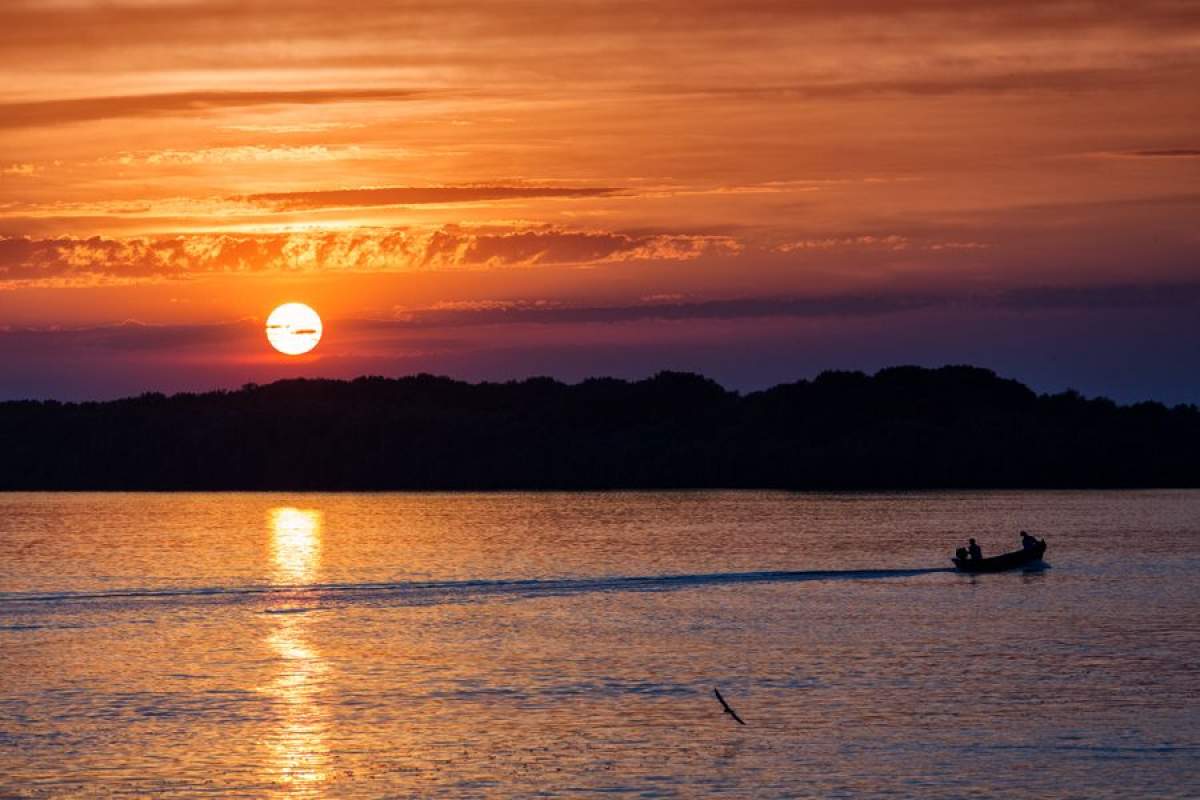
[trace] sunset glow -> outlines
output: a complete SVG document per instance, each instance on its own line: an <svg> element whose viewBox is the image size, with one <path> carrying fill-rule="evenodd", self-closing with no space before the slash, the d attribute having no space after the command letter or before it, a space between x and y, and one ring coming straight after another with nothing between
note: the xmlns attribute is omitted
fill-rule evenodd
<svg viewBox="0 0 1200 800"><path fill-rule="evenodd" d="M254 3L15 0L0 8L4 83L0 98L0 397L109 397L146 390L204 389L294 376L299 360L262 358L260 316L283 297L303 297L338 327L338 340L306 374L343 377L428 371L468 378L643 376L665 367L702 371L731 386L754 387L835 367L871 369L898 362L975 362L1052 389L1070 385L1129 398L1200 399L1200 378L1182 376L1174 362L1200 347L1196 180L1200 180L1200 16L1192 2L1072 3L691 2L354 4L354 14L327 4L281 0Z"/></svg>
<svg viewBox="0 0 1200 800"><path fill-rule="evenodd" d="M1200 582L1200 0L0 0L0 710L0 797L304 798L883 797L1200 797Z"/></svg>

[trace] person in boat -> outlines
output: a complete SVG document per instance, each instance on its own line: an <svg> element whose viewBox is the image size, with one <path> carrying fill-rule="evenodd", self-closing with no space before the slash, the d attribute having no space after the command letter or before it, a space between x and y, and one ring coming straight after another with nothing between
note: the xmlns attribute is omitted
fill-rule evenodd
<svg viewBox="0 0 1200 800"><path fill-rule="evenodd" d="M1025 531L1021 531L1020 533L1023 550L1030 550L1036 548L1040 543L1040 541Z"/></svg>
<svg viewBox="0 0 1200 800"><path fill-rule="evenodd" d="M982 559L982 552L980 547L974 538L970 538L967 550L968 558L972 560L978 560Z"/></svg>
<svg viewBox="0 0 1200 800"><path fill-rule="evenodd" d="M955 556L956 560L961 561L967 560L968 556L968 552L966 547L960 547L955 550Z"/></svg>

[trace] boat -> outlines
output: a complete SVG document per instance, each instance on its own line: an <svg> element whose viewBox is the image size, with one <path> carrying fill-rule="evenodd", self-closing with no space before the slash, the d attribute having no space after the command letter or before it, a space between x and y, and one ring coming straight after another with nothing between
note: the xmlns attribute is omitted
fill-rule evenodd
<svg viewBox="0 0 1200 800"><path fill-rule="evenodd" d="M1041 561L1046 549L1046 540L1040 540L1035 546L991 557L979 559L962 559L955 557L951 559L958 570L968 573L983 573L998 572L1032 565Z"/></svg>

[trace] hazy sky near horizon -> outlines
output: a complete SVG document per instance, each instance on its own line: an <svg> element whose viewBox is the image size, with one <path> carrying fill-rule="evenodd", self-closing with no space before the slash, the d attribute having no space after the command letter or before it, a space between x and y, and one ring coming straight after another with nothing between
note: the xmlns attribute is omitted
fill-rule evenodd
<svg viewBox="0 0 1200 800"><path fill-rule="evenodd" d="M639 2L212 0L7 0L0 16L0 397L102 398L151 390L199 390L288 377L435 372L471 379L648 375L659 369L699 370L735 388L752 388L832 369L971 362L1051 391L1073 387L1126 400L1200 401L1200 1L892 0ZM272 307L291 300L310 304L325 318L325 338L311 355L287 358L269 349L261 327Z"/></svg>

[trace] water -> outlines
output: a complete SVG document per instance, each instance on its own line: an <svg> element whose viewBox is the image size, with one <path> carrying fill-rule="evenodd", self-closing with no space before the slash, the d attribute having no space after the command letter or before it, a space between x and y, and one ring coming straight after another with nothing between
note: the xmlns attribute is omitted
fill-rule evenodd
<svg viewBox="0 0 1200 800"><path fill-rule="evenodd" d="M295 797L486 796L732 797L1196 797L1200 791L1200 492L988 493L801 495L749 492L592 494L0 494L0 796ZM1020 526L1049 538L1048 570L971 578L945 570L952 547L975 535L989 554L1015 545ZM714 685L749 723L743 728L720 712Z"/></svg>

